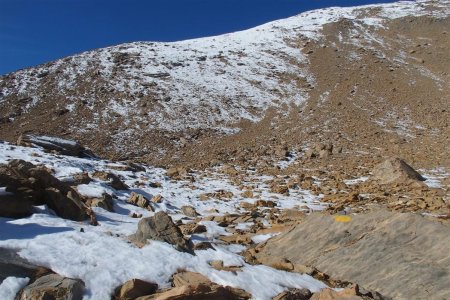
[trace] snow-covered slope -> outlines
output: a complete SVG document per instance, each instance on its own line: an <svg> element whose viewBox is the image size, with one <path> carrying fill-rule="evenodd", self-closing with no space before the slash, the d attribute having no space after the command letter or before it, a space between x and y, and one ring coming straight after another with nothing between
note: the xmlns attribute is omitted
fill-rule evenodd
<svg viewBox="0 0 450 300"><path fill-rule="evenodd" d="M207 232L190 236L194 243L205 241L211 242L216 250L195 250L196 256L177 251L170 244L154 241L142 248L129 243L127 237L136 231L139 219L129 216L132 212L150 216L154 213L126 202L131 192L136 192L150 197L157 194L164 196L161 204L152 204L156 211L167 211L175 221L183 218L183 223L192 222L181 213L180 208L184 205L193 206L202 217L244 212L239 203L243 201L254 203L256 199L242 197L239 187L230 182L227 177L214 171L209 175L199 173L194 175L195 182L170 180L162 169L146 167L146 171L137 172L116 170L126 165L102 160L86 159L48 154L38 148L29 148L0 143L0 165L12 159L22 159L37 165L44 165L53 171L57 178L64 181L81 172L108 171L120 176L131 189L127 191L118 191L99 180L77 186L78 192L87 197L101 197L104 192L114 196L114 213L100 208L94 208L100 226L91 226L86 222L76 222L56 217L46 206L36 207L37 212L30 217L16 220L4 218L0 218L0 247L18 249L21 256L38 265L47 267L64 276L83 279L87 286L86 299L109 299L115 287L132 278L138 278L158 283L160 287L169 287L169 277L181 268L201 273L220 284L243 288L252 294L255 299L269 299L289 287L305 287L315 291L325 287L323 283L307 275L284 272L260 265L254 266L247 264L238 253L244 250L244 246L233 244L227 245L219 240L219 236L232 235L225 228L221 227L214 221L201 221L207 228ZM277 207L282 208L305 206L315 210L320 210L327 206L320 203L320 197L314 196L307 190L292 190L290 195L277 200ZM277 195L269 192L269 188L263 182L271 178L254 175L250 177L248 182L241 183L259 190L258 196L273 200ZM232 192L234 196L226 201L215 199L199 201L199 194L214 193L221 190ZM208 263L214 260L223 260L226 266L240 266L243 270L236 273L215 270ZM255 242L262 242L272 236L266 234L253 236ZM254 225L252 221L238 224L241 229ZM0 286L0 296L8 287L6 282L4 287ZM162 187L151 187L154 182L160 182ZM0 186L0 193L5 191Z"/></svg>
<svg viewBox="0 0 450 300"><path fill-rule="evenodd" d="M344 18L356 21L365 26L383 27L384 20L411 15L425 15L436 14L436 7L441 7L440 14L445 15L449 13L450 1L442 0L434 4L435 10L427 10L428 1L403 1L398 3L351 8L331 8L309 12L240 32L205 38L169 43L136 42L87 52L38 67L17 72L10 77L3 77L0 81L2 89L0 105L13 95L20 99L27 99L22 106L23 111L28 111L41 102L63 97L65 108L75 115L80 112L82 106L87 106L94 114L85 120L81 129L86 131L95 128L101 123L114 121L118 115L123 116L124 122L134 125L130 130L146 128L162 129L171 131L189 128L217 128L222 129L242 119L255 121L260 119L264 111L271 106L279 107L283 104L300 104L308 99L308 88L314 85L314 76L308 71L308 58L302 51L304 41L311 39L320 40L322 26Z"/></svg>

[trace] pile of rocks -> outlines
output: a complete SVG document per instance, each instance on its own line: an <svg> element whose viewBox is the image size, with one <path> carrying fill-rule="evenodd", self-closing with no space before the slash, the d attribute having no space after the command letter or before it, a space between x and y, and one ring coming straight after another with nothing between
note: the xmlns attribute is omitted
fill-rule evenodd
<svg viewBox="0 0 450 300"><path fill-rule="evenodd" d="M33 206L46 204L50 208L60 217L72 220L79 221L87 219L92 213L86 206L77 192L66 183L59 180L50 173L50 171L43 167L37 167L30 163L23 160L11 160L8 164L0 167L0 185L5 188L6 193L0 193L0 216L13 218L27 216L33 213Z"/></svg>

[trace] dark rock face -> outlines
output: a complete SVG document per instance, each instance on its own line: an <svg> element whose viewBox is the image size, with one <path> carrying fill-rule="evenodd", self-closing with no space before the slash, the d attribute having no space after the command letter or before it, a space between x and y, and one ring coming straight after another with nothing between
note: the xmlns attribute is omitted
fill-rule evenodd
<svg viewBox="0 0 450 300"><path fill-rule="evenodd" d="M39 146L49 151L54 151L64 155L79 157L96 157L89 149L87 149L77 142L70 140L62 139L57 137L43 136L34 135L28 134L24 134L19 137L17 144L21 146L32 146L34 145Z"/></svg>
<svg viewBox="0 0 450 300"><path fill-rule="evenodd" d="M282 292L272 299L274 300L306 300L310 299L312 295L311 291L305 288L301 288L303 289L292 289Z"/></svg>
<svg viewBox="0 0 450 300"><path fill-rule="evenodd" d="M97 172L94 172L93 177L94 177L107 182L111 187L117 190L127 190L129 187L124 183L122 181L118 176L110 172L99 171L95 171Z"/></svg>
<svg viewBox="0 0 450 300"><path fill-rule="evenodd" d="M33 212L33 207L31 201L26 199L22 199L19 197L11 193L6 194L0 194L0 217L13 218L21 218L30 216Z"/></svg>
<svg viewBox="0 0 450 300"><path fill-rule="evenodd" d="M138 229L136 233L131 236L131 240L141 244L145 244L149 240L155 240L165 242L174 245L177 250L193 254L192 246L192 242L185 239L179 228L174 224L170 216L163 212L157 212L154 216L141 219L138 224Z"/></svg>
<svg viewBox="0 0 450 300"><path fill-rule="evenodd" d="M42 167L38 167L28 162L21 160L11 160L6 166L0 167L0 186L6 186L5 191L11 193L14 200L6 197L2 197L5 204L12 201L18 201L14 205L17 209L17 214L25 216L30 203L34 205L39 205L46 204L60 217L72 220L79 221L84 220L88 217L86 208L78 193L66 183L62 182L55 177L46 169Z"/></svg>
<svg viewBox="0 0 450 300"><path fill-rule="evenodd" d="M50 270L42 267L36 266L30 263L26 260L22 258L17 254L15 250L3 248L0 248L0 283L8 277L27 277L32 280L40 275L50 272Z"/></svg>
<svg viewBox="0 0 450 300"><path fill-rule="evenodd" d="M19 293L18 300L31 300L29 299L38 300L56 299L73 300L81 300L83 296L84 288L84 283L80 280L63 277L57 274L49 274L39 278L31 284L27 286Z"/></svg>
<svg viewBox="0 0 450 300"><path fill-rule="evenodd" d="M394 213L383 210L379 210L367 214L355 215L340 215L328 216L321 214L311 214L302 222L289 231L271 239L261 246L256 256L259 261L278 259L286 259L295 264L301 264L313 267L327 274L334 279L349 282L356 282L366 288L380 293L385 296L397 299L444 299L450 297L450 291L447 286L450 281L450 260L448 226L415 214L407 213ZM411 289L410 286L426 286L427 289Z"/></svg>

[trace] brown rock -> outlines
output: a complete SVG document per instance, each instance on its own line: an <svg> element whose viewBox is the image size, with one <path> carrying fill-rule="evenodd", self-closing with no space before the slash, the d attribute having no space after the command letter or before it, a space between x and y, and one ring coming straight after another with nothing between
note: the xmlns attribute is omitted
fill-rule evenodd
<svg viewBox="0 0 450 300"><path fill-rule="evenodd" d="M183 214L189 217L194 217L198 216L198 214L195 209L194 207L190 206L182 206L181 209Z"/></svg>
<svg viewBox="0 0 450 300"><path fill-rule="evenodd" d="M147 282L139 279L131 279L116 289L116 300L132 300L142 296L153 294L157 291L158 287L156 283Z"/></svg>
<svg viewBox="0 0 450 300"><path fill-rule="evenodd" d="M254 203L254 207L275 207L276 205L276 203L272 201L268 200L267 201L265 200L258 200Z"/></svg>
<svg viewBox="0 0 450 300"><path fill-rule="evenodd" d="M89 176L87 172L82 172L84 173L79 173L74 175L73 178L73 184L76 185L85 184L89 184L92 180Z"/></svg>
<svg viewBox="0 0 450 300"><path fill-rule="evenodd" d="M138 224L138 228L135 234L130 236L131 241L141 245L146 244L148 240L155 240L165 242L174 245L177 250L194 254L192 247L193 246L191 241L185 239L179 228L175 225L170 217L167 213L161 211L156 213L154 216L141 219Z"/></svg>
<svg viewBox="0 0 450 300"><path fill-rule="evenodd" d="M253 191L249 190L244 191L241 195L244 198L253 198L254 196Z"/></svg>
<svg viewBox="0 0 450 300"><path fill-rule="evenodd" d="M272 186L271 187L270 192L275 193L286 195L290 194L289 193L289 190L287 186L285 185L280 185L276 184Z"/></svg>
<svg viewBox="0 0 450 300"><path fill-rule="evenodd" d="M352 288L347 288L343 290L338 292L333 290L329 288L326 288L317 293L316 293L309 299L314 300L363 300L363 298L357 295L357 292L354 287Z"/></svg>
<svg viewBox="0 0 450 300"><path fill-rule="evenodd" d="M209 283L210 281L208 278L203 275L199 273L187 271L183 271L175 274L172 277L172 283L174 287L179 287L189 285L196 285L204 283Z"/></svg>
<svg viewBox="0 0 450 300"><path fill-rule="evenodd" d="M59 180L51 174L46 168L34 166L33 164L22 160L11 160L8 165L0 169L0 184L6 187L6 191L16 195L18 199L22 199L22 201L30 201L35 205L40 205L45 204L54 211L60 217L77 221L85 220L88 217L87 212L87 208L81 200L80 195L66 183Z"/></svg>
<svg viewBox="0 0 450 300"><path fill-rule="evenodd" d="M381 184L388 184L409 181L411 180L416 181L424 181L425 179L417 172L410 166L404 161L398 158L391 158L378 165L374 168L373 173L371 179Z"/></svg>
<svg viewBox="0 0 450 300"><path fill-rule="evenodd" d="M151 202L156 203L161 203L163 198L162 195L158 195L160 194L153 196L151 200Z"/></svg>
<svg viewBox="0 0 450 300"><path fill-rule="evenodd" d="M305 288L301 288L303 289L292 289L283 292L271 299L274 300L306 300L310 299L312 295L311 291Z"/></svg>
<svg viewBox="0 0 450 300"><path fill-rule="evenodd" d="M111 212L115 211L114 210L114 204L112 196L106 193L105 192L102 196L102 198L91 198L86 200L85 202L88 206L93 207L100 207Z"/></svg>
<svg viewBox="0 0 450 300"><path fill-rule="evenodd" d="M124 183L122 181L118 176L110 172L101 171L97 171L92 174L93 178L94 177L107 182L108 185L117 190L127 190L129 187Z"/></svg>
<svg viewBox="0 0 450 300"><path fill-rule="evenodd" d="M27 199L24 199L17 195L11 193L9 194L0 194L0 217L11 218L22 218L27 217L33 214L33 209L32 202Z"/></svg>
<svg viewBox="0 0 450 300"><path fill-rule="evenodd" d="M207 300L211 299L220 300L242 300L251 298L251 295L243 290L235 288L221 286L212 282L207 278L199 273L189 272L181 272L173 275L173 282L174 288L169 290L158 293L147 297L139 298L139 300L145 300L156 299L161 300L165 299L178 300Z"/></svg>
<svg viewBox="0 0 450 300"><path fill-rule="evenodd" d="M153 211L153 209L148 199L143 195L133 192L132 192L127 202L136 206L140 207Z"/></svg>
<svg viewBox="0 0 450 300"><path fill-rule="evenodd" d="M84 284L81 280L68 278L63 277L57 274L49 274L51 275L46 275L39 278L31 284L27 286L18 294L17 299L20 300L36 300L57 299L80 300L82 299L84 290Z"/></svg>

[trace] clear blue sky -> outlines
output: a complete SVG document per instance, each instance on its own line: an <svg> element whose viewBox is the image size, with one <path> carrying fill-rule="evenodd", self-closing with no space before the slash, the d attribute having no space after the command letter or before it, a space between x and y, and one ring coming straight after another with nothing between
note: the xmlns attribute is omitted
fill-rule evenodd
<svg viewBox="0 0 450 300"><path fill-rule="evenodd" d="M39 64L88 50L133 41L171 41L213 35L245 29L270 21L294 15L307 10L332 6L347 6L394 1L384 0L224 0L53 0L0 0L0 74L4 74L18 69Z"/></svg>

